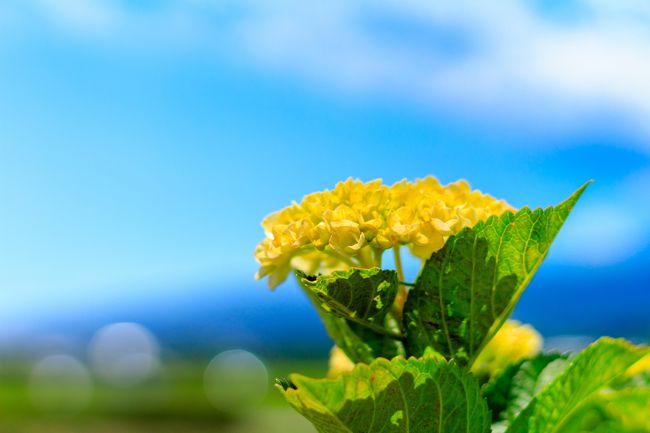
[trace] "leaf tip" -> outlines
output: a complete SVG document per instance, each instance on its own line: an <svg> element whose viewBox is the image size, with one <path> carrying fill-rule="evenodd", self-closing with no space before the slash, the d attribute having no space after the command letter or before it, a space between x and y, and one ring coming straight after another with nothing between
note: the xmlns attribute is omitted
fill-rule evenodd
<svg viewBox="0 0 650 433"><path fill-rule="evenodd" d="M296 390L297 389L296 385L287 378L283 377L279 378L275 378L275 386L278 387L282 389L282 391L286 391L290 389Z"/></svg>
<svg viewBox="0 0 650 433"><path fill-rule="evenodd" d="M580 198L589 185L595 182L592 178L583 184L559 206L565 206L570 211L576 203Z"/></svg>

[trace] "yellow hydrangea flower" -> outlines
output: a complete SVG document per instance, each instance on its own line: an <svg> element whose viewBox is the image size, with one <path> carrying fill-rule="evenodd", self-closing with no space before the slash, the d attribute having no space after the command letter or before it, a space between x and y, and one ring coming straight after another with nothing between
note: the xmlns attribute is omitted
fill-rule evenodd
<svg viewBox="0 0 650 433"><path fill-rule="evenodd" d="M510 364L517 362L521 360L533 357L541 351L543 343L541 335L530 325L522 324L517 321L512 320L508 320L481 352L473 365L472 370L476 375L486 375L493 376L497 374Z"/></svg>
<svg viewBox="0 0 650 433"><path fill-rule="evenodd" d="M267 237L256 247L255 256L260 265L257 278L268 276L269 287L273 288L283 282L293 268L309 272L326 272L353 267L367 268L380 265L383 251L407 246L412 254L424 260L442 247L449 236L492 215L499 215L512 209L507 203L470 188L469 184L462 180L443 186L433 176L411 182L404 180L390 186L384 185L380 179L365 183L351 178L336 185L334 189L309 194L299 203L294 202L288 207L266 217L261 223Z"/></svg>

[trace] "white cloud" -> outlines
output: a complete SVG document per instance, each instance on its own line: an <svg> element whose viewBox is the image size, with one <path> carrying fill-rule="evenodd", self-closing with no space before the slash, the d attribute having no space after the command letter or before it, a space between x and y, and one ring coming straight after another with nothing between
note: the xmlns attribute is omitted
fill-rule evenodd
<svg viewBox="0 0 650 433"><path fill-rule="evenodd" d="M602 111L619 113L635 122L638 128L647 133L646 126L650 118L650 7L639 1L608 2L588 1L580 3L580 17L570 22L554 20L531 7L531 3L512 1L485 4L467 1L443 2L383 0L370 3L332 2L318 9L291 2L279 8L254 15L243 28L244 40L250 54L263 63L341 87L360 91L391 92L463 113L478 111L481 116L496 117L512 123L513 117L562 128L570 128L584 118ZM439 37L456 37L469 40L473 46L465 53L450 55L435 50L435 37L430 39L431 51L414 50L411 46L423 43L400 35L392 39L376 33L366 22L368 16L378 16L408 25L423 27ZM444 35L445 29L452 29L456 35Z"/></svg>
<svg viewBox="0 0 650 433"><path fill-rule="evenodd" d="M103 0L37 0L41 10L51 19L65 29L81 32L85 34L111 31L122 21L127 17L128 11L118 6L114 2L110 2Z"/></svg>
<svg viewBox="0 0 650 433"><path fill-rule="evenodd" d="M573 15L559 19L535 6L534 2L509 0L487 3L464 0L437 2L422 0L397 0L305 2L296 0L273 2L258 0L221 1L197 0L162 2L154 8L136 9L126 3L103 0L39 0L36 4L55 22L67 28L89 34L112 31L118 41L135 46L158 44L157 51L168 49L178 40L203 46L210 53L216 48L226 49L240 61L247 61L325 86L349 92L387 95L434 106L456 114L507 127L524 124L542 130L561 130L593 126L592 116L612 113L631 122L644 137L642 149L650 153L650 8L643 0L578 0L565 7L574 11Z"/></svg>

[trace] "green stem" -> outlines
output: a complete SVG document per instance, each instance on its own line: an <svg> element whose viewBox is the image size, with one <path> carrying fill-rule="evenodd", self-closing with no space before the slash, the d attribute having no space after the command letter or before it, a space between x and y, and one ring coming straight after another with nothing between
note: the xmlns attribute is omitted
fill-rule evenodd
<svg viewBox="0 0 650 433"><path fill-rule="evenodd" d="M327 248L322 250L323 252L324 253L334 258L343 262L352 267L358 267L359 265L358 263L354 262L351 258L347 257L342 254L339 253L334 250L328 249Z"/></svg>
<svg viewBox="0 0 650 433"><path fill-rule="evenodd" d="M397 246L393 247L395 265L399 280L403 281L405 280L402 265L400 250L400 246Z"/></svg>
<svg viewBox="0 0 650 433"><path fill-rule="evenodd" d="M358 258L361 263L363 267L369 269L374 267L375 260L374 259L373 250L369 247L364 247L359 251Z"/></svg>
<svg viewBox="0 0 650 433"><path fill-rule="evenodd" d="M398 323L402 324L402 314L404 306L407 296L408 290L406 286L400 283L395 301L394 310ZM398 273L398 279L400 282L405 280L404 275L401 258L400 251L400 246L393 247L394 259L397 275Z"/></svg>
<svg viewBox="0 0 650 433"><path fill-rule="evenodd" d="M382 267L383 249L379 248L373 248L374 256L374 260L375 266L380 268Z"/></svg>
<svg viewBox="0 0 650 433"><path fill-rule="evenodd" d="M398 340L405 340L405 336L400 332L394 331L375 324L374 323L362 320L355 317L345 317L339 316L349 321L354 322L375 332Z"/></svg>

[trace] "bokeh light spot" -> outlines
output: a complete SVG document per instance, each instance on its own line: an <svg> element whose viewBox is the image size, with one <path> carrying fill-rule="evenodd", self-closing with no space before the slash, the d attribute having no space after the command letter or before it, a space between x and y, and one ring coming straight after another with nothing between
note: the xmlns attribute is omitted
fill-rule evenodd
<svg viewBox="0 0 650 433"><path fill-rule="evenodd" d="M155 375L160 370L160 349L156 338L144 327L138 324L125 322L108 325L97 332L90 343L89 350L89 356L94 372L105 381L115 385L126 386L139 384Z"/></svg>
<svg viewBox="0 0 650 433"><path fill-rule="evenodd" d="M267 369L263 362L251 353L243 350L229 350L221 353L212 359L205 371L204 384L207 397L213 406L221 412L237 415L248 411L259 405L266 395L268 388L268 374Z"/></svg>
<svg viewBox="0 0 650 433"><path fill-rule="evenodd" d="M80 412L88 406L92 397L93 385L91 377L87 369L80 361L69 355L58 354L47 356L36 363L31 372L29 380L29 389L32 400L37 409L46 412L73 414Z"/></svg>

